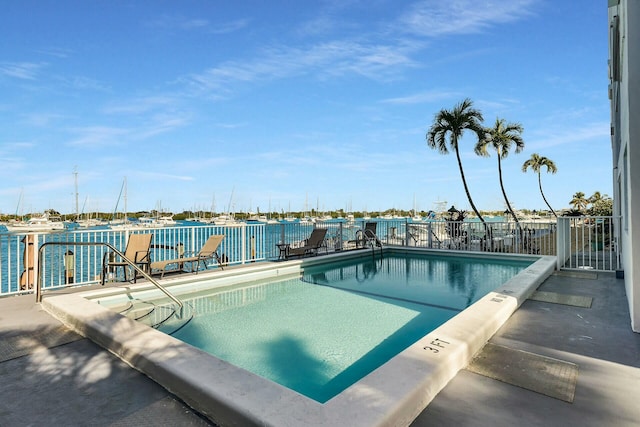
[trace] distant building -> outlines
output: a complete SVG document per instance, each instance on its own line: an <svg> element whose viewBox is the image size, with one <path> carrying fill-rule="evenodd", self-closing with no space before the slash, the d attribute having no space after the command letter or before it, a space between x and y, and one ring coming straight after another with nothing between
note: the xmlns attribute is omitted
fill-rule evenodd
<svg viewBox="0 0 640 427"><path fill-rule="evenodd" d="M611 104L611 134L613 162L614 214L622 216L622 221L618 236L618 246L623 264L625 286L629 305L632 329L636 332L640 332L640 24L640 0L608 0L609 34L609 96Z"/></svg>

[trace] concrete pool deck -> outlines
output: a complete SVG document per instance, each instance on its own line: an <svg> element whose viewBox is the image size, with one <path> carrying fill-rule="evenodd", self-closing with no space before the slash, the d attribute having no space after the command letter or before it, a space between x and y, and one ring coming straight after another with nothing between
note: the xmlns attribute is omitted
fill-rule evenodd
<svg viewBox="0 0 640 427"><path fill-rule="evenodd" d="M591 309L529 300L524 303L489 342L575 363L579 368L574 402L569 403L462 370L453 379L418 417L412 425L574 425L636 425L640 419L640 409L637 404L637 386L640 382L640 335L631 332L623 282L611 274L587 274L577 277L560 272L549 277L538 289L542 291L593 297ZM207 425L209 424L161 387L88 340L74 335L34 303L34 295L0 298L0 336L3 348L0 368L2 396L11 396L0 404L0 425L130 425L134 424L175 425Z"/></svg>

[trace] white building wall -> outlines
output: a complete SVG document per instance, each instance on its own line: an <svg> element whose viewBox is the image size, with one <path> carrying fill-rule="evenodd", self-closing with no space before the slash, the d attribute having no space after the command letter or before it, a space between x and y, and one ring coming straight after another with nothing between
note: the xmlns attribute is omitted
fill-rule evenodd
<svg viewBox="0 0 640 427"><path fill-rule="evenodd" d="M632 330L640 333L640 0L609 0L609 25L614 30L616 17L618 17L619 39L616 40L615 31L610 31L610 51L609 58L612 131L612 140L614 175L614 210L623 217L619 238L625 281L625 286L629 304ZM619 73L615 72L616 60L619 65Z"/></svg>

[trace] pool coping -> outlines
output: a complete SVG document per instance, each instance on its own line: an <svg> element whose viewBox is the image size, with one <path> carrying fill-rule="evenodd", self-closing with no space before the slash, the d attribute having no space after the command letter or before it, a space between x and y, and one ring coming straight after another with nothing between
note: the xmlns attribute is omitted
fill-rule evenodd
<svg viewBox="0 0 640 427"><path fill-rule="evenodd" d="M556 258L548 256L512 255L497 254L497 259L537 259L534 263L517 275L356 383L324 404L319 403L285 387L230 364L178 340L114 312L87 299L100 294L108 295L112 290L89 291L73 294L45 297L42 307L77 332L109 350L130 365L150 377L198 411L219 425L304 425L323 426L346 425L359 426L408 425L484 345L520 305L555 270ZM291 274L306 266L338 258L362 256L361 250L351 254L339 254L271 264L258 264L246 268L215 273L215 277L231 282L239 275L253 275L256 279L266 275ZM388 249L393 251L430 253L461 256L460 252L434 251L404 247ZM486 253L465 252L462 256L487 257ZM170 279L162 283L179 285L184 279Z"/></svg>

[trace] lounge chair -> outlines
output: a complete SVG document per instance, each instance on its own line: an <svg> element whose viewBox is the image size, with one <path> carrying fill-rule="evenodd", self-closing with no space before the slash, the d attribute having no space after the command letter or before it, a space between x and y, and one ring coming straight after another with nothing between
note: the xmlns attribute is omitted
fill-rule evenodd
<svg viewBox="0 0 640 427"><path fill-rule="evenodd" d="M147 272L150 264L150 251L153 234L130 234L128 239L124 254L126 260L116 260L113 252L106 253L103 262L103 283L107 272L116 272L119 267L123 269L124 280L128 282L128 273L132 263ZM137 272L133 271L133 278L135 284L137 276Z"/></svg>
<svg viewBox="0 0 640 427"><path fill-rule="evenodd" d="M217 250L225 236L223 235L211 235L202 247L199 252L192 256L179 256L176 258L153 262L150 266L152 272L156 273L160 271L163 278L168 266L173 264L177 264L179 270L182 270L185 264L190 264L190 271L196 273L200 270L198 269L201 262L206 270L207 268L206 260L215 258L221 269L223 269L220 257L217 252Z"/></svg>
<svg viewBox="0 0 640 427"><path fill-rule="evenodd" d="M304 245L299 247L293 248L289 248L287 253L287 257L296 256L303 256L314 254L312 255L317 255L320 248L325 247L325 250L327 250L324 244L325 237L328 229L320 228L314 228L309 238L306 240Z"/></svg>

